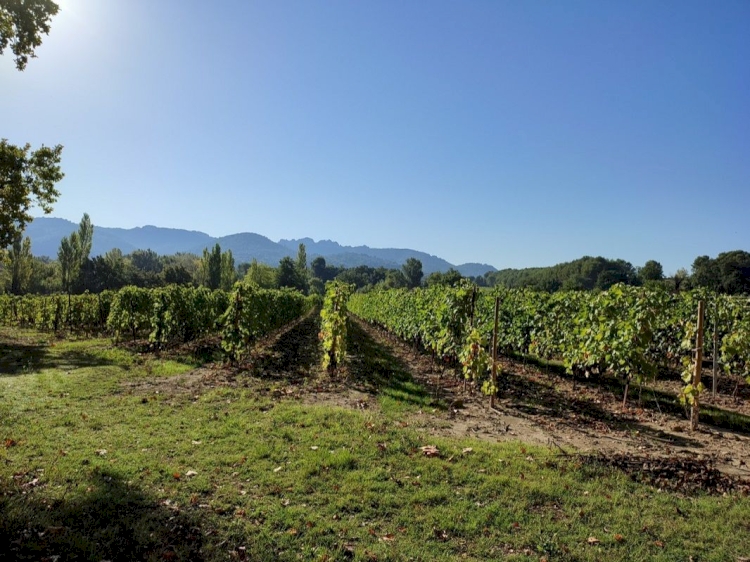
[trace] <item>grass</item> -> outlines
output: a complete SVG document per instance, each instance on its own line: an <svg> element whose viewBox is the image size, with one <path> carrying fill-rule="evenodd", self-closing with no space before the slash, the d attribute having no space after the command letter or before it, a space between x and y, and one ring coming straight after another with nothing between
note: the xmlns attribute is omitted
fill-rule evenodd
<svg viewBox="0 0 750 562"><path fill-rule="evenodd" d="M295 399L279 399L273 390L285 381L250 378L235 386L169 387L169 376L184 374L196 366L191 360L161 359L113 347L108 340L49 341L39 334L0 332L5 347L29 350L3 359L0 380L0 532L4 546L0 560L218 560L650 560L734 560L750 551L750 501L739 497L678 496L635 483L622 474L520 443L504 444L436 438L406 425L428 398L404 374L403 365L360 333L353 372L372 393L382 388L381 407L362 411L311 405ZM421 447L435 445L440 455L427 457Z"/></svg>

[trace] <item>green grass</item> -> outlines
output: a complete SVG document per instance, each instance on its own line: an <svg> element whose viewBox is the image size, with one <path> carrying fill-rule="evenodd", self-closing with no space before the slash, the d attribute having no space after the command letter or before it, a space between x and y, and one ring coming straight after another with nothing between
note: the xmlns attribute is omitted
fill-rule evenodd
<svg viewBox="0 0 750 562"><path fill-rule="evenodd" d="M125 560L525 560L734 560L750 551L750 501L737 497L681 497L633 482L624 475L519 443L505 444L435 438L409 427L404 421L427 400L423 391L405 378L399 363L369 340L360 344L359 376L368 364L375 371L363 385L372 391L382 388L381 408L361 411L310 405L291 399L276 399L267 380L248 380L234 387L170 389L167 377L191 370L193 363L136 354L112 346L108 340L58 341L51 348L40 335L0 334L10 348L24 340L34 360L20 353L13 362L28 366L1 371L0 383L0 533L4 543L0 560ZM436 444L441 456L428 458L419 448Z"/></svg>

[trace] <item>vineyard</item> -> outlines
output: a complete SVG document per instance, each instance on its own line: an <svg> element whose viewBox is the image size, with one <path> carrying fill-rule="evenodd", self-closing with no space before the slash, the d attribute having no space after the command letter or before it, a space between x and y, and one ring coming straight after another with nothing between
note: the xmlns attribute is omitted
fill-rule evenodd
<svg viewBox="0 0 750 562"><path fill-rule="evenodd" d="M685 381L680 398L690 405L705 387L692 379L699 302L708 303L704 326L703 355L715 358L727 374L750 377L750 301L697 291L675 294L662 290L617 285L601 293L573 292L552 294L501 288L482 292L467 284L456 288L438 286L426 289L379 291L354 295L349 304L351 311L366 321L380 326L431 353L435 358L454 364L462 362L467 377L484 382L489 376L491 362L486 359L492 352L487 346L495 336L497 350L506 355L520 355L561 362L569 374L595 376L611 373L624 379L627 389L631 380L639 385L665 372L681 371ZM498 331L494 333L495 301L498 305ZM483 355L478 352L480 347L487 350Z"/></svg>
<svg viewBox="0 0 750 562"><path fill-rule="evenodd" d="M253 342L301 316L316 306L317 300L295 291L260 289L250 284L237 283L231 292L173 285L164 288L150 289L129 286L117 291L107 291L97 294L37 296L22 296L0 295L0 326L33 329L43 332L69 332L88 336L104 334L112 336L115 341L130 340L147 340L152 348L157 349L190 342L209 336L218 335L227 359L238 362Z"/></svg>
<svg viewBox="0 0 750 562"><path fill-rule="evenodd" d="M175 286L151 290L128 287L111 294L0 298L0 430L5 446L0 449L0 533L13 559L152 560L535 560L740 560L750 547L746 534L749 506L750 409L732 411L716 408L697 432L687 431L680 405L652 386L654 380L678 385L686 403L690 400L679 377L693 362L699 301L705 302L704 353L722 366L721 391L727 397L746 371L747 303L700 293L670 294L620 287L598 294L543 294L512 290L480 291L471 285L353 293L351 285L331 282L323 300L239 283L229 292ZM647 383L642 404L621 408L621 392L627 381ZM222 354L197 358L186 343L208 341ZM731 415L732 428L716 422L720 415ZM492 408L477 389L497 400ZM749 396L744 381L737 398Z"/></svg>

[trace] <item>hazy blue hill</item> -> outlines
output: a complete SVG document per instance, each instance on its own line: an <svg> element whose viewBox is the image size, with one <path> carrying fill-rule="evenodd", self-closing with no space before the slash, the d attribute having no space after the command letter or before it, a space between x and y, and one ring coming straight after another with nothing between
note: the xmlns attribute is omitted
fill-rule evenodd
<svg viewBox="0 0 750 562"><path fill-rule="evenodd" d="M297 249L292 250L261 235L253 233L241 233L218 238L212 242L211 246L217 242L220 244L222 251L231 250L236 264L244 262L249 262L255 259L260 262L276 266L283 257L289 256L296 257ZM192 250L200 255L204 247Z"/></svg>
<svg viewBox="0 0 750 562"><path fill-rule="evenodd" d="M101 255L114 248L119 248L125 255L137 249L151 249L160 254L171 254L188 251L195 247L209 245L214 239L202 232L147 226L129 229L102 227L94 224L94 234L92 248L92 256ZM56 257L61 239L78 229L78 224L65 219L42 217L36 219L27 226L25 235L31 237L33 254L39 256Z"/></svg>
<svg viewBox="0 0 750 562"><path fill-rule="evenodd" d="M188 248L203 247L213 244L215 239L203 232L160 227L148 225L129 229L96 227L94 240L96 240L96 234L101 230L112 236L124 241L131 246L137 249L150 249L161 255L173 254L179 252L185 252Z"/></svg>
<svg viewBox="0 0 750 562"><path fill-rule="evenodd" d="M408 258L415 258L421 260L425 276L434 271L446 271L454 266L439 257L415 250L410 249L380 248L372 248L366 245L358 246L343 246L335 242L328 240L317 242L309 238L302 239L280 240L280 244L296 251L300 243L304 243L308 255L321 255L328 261L328 256L336 256L337 259L342 260L345 254L368 256L378 259L378 264L391 264L383 267L399 267L405 263ZM358 263L358 265L370 265L370 263ZM371 265L375 267L379 267L379 265Z"/></svg>
<svg viewBox="0 0 750 562"><path fill-rule="evenodd" d="M498 270L491 265L478 263L466 263L455 267L463 276L478 277L483 276L487 272L494 272Z"/></svg>
<svg viewBox="0 0 750 562"><path fill-rule="evenodd" d="M362 254L351 252L343 252L345 253L333 254L324 256L328 265L351 268L364 265L376 268L383 267L387 269L399 269L401 264L383 259L370 255Z"/></svg>
<svg viewBox="0 0 750 562"><path fill-rule="evenodd" d="M410 258L420 259L425 276L435 271L444 272L453 267L465 275L482 275L487 271L495 271L494 267L483 264L466 264L456 267L442 258L412 249L374 248L367 246L344 246L332 240L316 241L310 238L281 240L277 243L259 234L247 232L214 238L203 232L161 227L151 225L129 229L97 226L94 220L94 235L92 256L101 255L114 248L119 248L125 255L137 249L150 249L161 255L189 252L201 255L204 248L210 248L218 242L223 250L231 250L237 264L255 260L275 266L285 256L296 257L300 242L305 244L308 260L322 255L330 265L350 267L365 265L372 267L399 268ZM61 239L77 229L77 223L58 218L39 217L27 226L26 235L31 237L33 255L56 258Z"/></svg>

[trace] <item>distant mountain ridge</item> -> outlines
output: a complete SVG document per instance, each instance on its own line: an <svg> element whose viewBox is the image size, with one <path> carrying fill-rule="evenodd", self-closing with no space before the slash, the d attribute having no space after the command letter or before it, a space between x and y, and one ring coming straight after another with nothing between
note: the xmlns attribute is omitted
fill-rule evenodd
<svg viewBox="0 0 750 562"><path fill-rule="evenodd" d="M275 266L284 257L295 257L300 243L305 244L309 261L321 255L329 265L352 267L363 265L374 267L399 268L411 257L421 260L425 276L436 271L444 272L451 268L457 269L462 275L477 276L497 269L491 265L474 263L454 265L439 257L415 250L394 248L372 248L368 246L344 246L332 240L316 241L310 238L282 240L275 242L259 234L246 232L215 238L203 232L159 227L150 225L128 229L103 227L95 225L92 250L92 256L100 255L118 247L125 255L137 249L150 249L161 255L180 253L202 254L203 248L209 248L218 243L223 250L231 250L236 263L249 262L256 259L260 262ZM55 258L62 238L79 228L77 224L67 220L58 218L40 217L27 225L25 235L31 238L33 255Z"/></svg>

